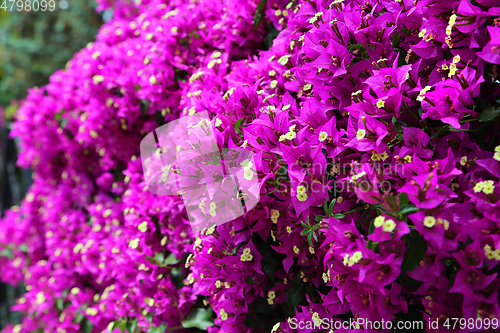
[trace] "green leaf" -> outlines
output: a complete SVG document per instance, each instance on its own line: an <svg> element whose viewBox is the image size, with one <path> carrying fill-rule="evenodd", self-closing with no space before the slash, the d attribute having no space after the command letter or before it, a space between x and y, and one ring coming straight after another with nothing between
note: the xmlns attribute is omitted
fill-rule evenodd
<svg viewBox="0 0 500 333"><path fill-rule="evenodd" d="M295 285L288 291L287 296L287 304L289 308L289 309L294 311L297 306L305 299L305 291L302 285Z"/></svg>
<svg viewBox="0 0 500 333"><path fill-rule="evenodd" d="M367 244L367 248L368 248L374 251L375 249L378 244L377 242L373 242L372 240L368 239ZM369 226L369 228L368 235L372 234L374 231L375 230L374 221L372 220Z"/></svg>
<svg viewBox="0 0 500 333"><path fill-rule="evenodd" d="M150 333L165 333L167 329L167 325L164 323L160 325L162 326L150 328L147 332Z"/></svg>
<svg viewBox="0 0 500 333"><path fill-rule="evenodd" d="M208 327L212 326L214 325L213 318L213 312L210 308L210 310L202 308L196 308L188 314L185 320L182 321L182 326L185 328L197 328L201 330L206 331Z"/></svg>
<svg viewBox="0 0 500 333"><path fill-rule="evenodd" d="M400 193L398 197L399 197L399 201L400 207L404 206L410 202L407 194L405 193Z"/></svg>
<svg viewBox="0 0 500 333"><path fill-rule="evenodd" d="M399 212L401 215L406 214L417 212L419 209L419 208L413 205L412 205L409 204L402 207L401 207Z"/></svg>
<svg viewBox="0 0 500 333"><path fill-rule="evenodd" d="M246 277L245 280L246 283L251 285L255 284L259 284L257 283L259 282L255 281L249 277Z"/></svg>
<svg viewBox="0 0 500 333"><path fill-rule="evenodd" d="M408 234L402 237L407 245L406 251L403 260L401 267L401 272L404 273L411 271L417 268L420 262L424 257L427 251L427 243L425 239L414 229Z"/></svg>
<svg viewBox="0 0 500 333"><path fill-rule="evenodd" d="M407 53L406 51L402 50L399 54L397 67L399 68L407 64L405 60Z"/></svg>
<svg viewBox="0 0 500 333"><path fill-rule="evenodd" d="M156 112L155 115L155 119L159 127L160 126L161 126L165 124L165 117L160 113L162 112Z"/></svg>
<svg viewBox="0 0 500 333"><path fill-rule="evenodd" d="M403 127L408 127L405 123L399 120L395 117L393 115L392 122L393 124L395 129L396 129L398 133L403 132L402 126Z"/></svg>
<svg viewBox="0 0 500 333"><path fill-rule="evenodd" d="M235 131L238 133L242 133L243 131L241 129L242 122L246 119L245 118L241 118L239 119L238 119L234 125Z"/></svg>
<svg viewBox="0 0 500 333"><path fill-rule="evenodd" d="M55 114L54 115L54 119L58 122L60 123L62 119L62 116L64 111L60 111L62 112L59 112Z"/></svg>
<svg viewBox="0 0 500 333"><path fill-rule="evenodd" d="M488 144L484 142L485 140L485 134L488 133L489 128L492 124L491 122L486 122L478 126L473 135L474 137L474 141L478 144L480 148L485 149L486 149Z"/></svg>
<svg viewBox="0 0 500 333"><path fill-rule="evenodd" d="M276 270L276 261L273 255L275 253L270 244L262 239L258 234L255 235L253 240L255 245L259 250L262 255L261 264L261 268L264 273L268 276L270 280L274 280L274 273Z"/></svg>
<svg viewBox="0 0 500 333"><path fill-rule="evenodd" d="M270 255L266 257L265 254L263 258L261 261L262 271L267 274L271 277L274 277L274 273L276 270L276 262L274 258L269 254ZM264 254L263 252L260 253Z"/></svg>
<svg viewBox="0 0 500 333"><path fill-rule="evenodd" d="M13 254L11 250L9 249L5 249L0 252L0 256L5 257L12 259L13 258Z"/></svg>
<svg viewBox="0 0 500 333"><path fill-rule="evenodd" d="M126 330L129 332L135 332L135 330L137 326L138 322L138 318L133 319L135 320L129 321L127 322L126 326Z"/></svg>
<svg viewBox="0 0 500 333"><path fill-rule="evenodd" d="M328 216L331 216L333 212L336 201L336 199L334 199L334 201L333 199L329 205L328 210Z"/></svg>
<svg viewBox="0 0 500 333"><path fill-rule="evenodd" d="M328 199L325 199L323 206L324 211L327 216L329 216L328 211Z"/></svg>
<svg viewBox="0 0 500 333"><path fill-rule="evenodd" d="M156 253L154 257L154 258L159 264L163 264L165 258L164 257L164 253Z"/></svg>
<svg viewBox="0 0 500 333"><path fill-rule="evenodd" d="M270 49L274 40L279 34L280 31L276 29L272 23L267 25L266 29L269 33L265 36L263 41L263 45L261 49L262 51L266 51Z"/></svg>
<svg viewBox="0 0 500 333"><path fill-rule="evenodd" d="M164 265L174 265L180 262L180 260L176 258L176 257L172 252L163 262Z"/></svg>
<svg viewBox="0 0 500 333"><path fill-rule="evenodd" d="M118 321L114 321L110 331L112 331L116 329L119 329L121 333L125 332L126 328L126 324L127 322L125 318L124 320ZM86 320L86 319L87 318L83 319Z"/></svg>
<svg viewBox="0 0 500 333"><path fill-rule="evenodd" d="M181 289L184 285L183 283L184 281L184 277L182 271L180 267L175 267L171 269L170 276L175 285L176 285L177 289Z"/></svg>
<svg viewBox="0 0 500 333"><path fill-rule="evenodd" d="M448 258L444 259L444 260L446 267L445 274L449 281L449 288L450 288L454 285L456 277L457 274L460 269L460 265L456 259L457 258L450 257L452 258Z"/></svg>
<svg viewBox="0 0 500 333"><path fill-rule="evenodd" d="M361 225L361 230L362 232L365 228L366 224L368 221L370 217L370 212L367 210L362 213L362 221L363 221Z"/></svg>
<svg viewBox="0 0 500 333"><path fill-rule="evenodd" d="M393 117L392 120L393 125L397 132L397 134L395 138L398 140L402 140L404 139L403 134L404 136L404 132L402 127L408 127L407 124L401 121L397 120L397 118Z"/></svg>
<svg viewBox="0 0 500 333"><path fill-rule="evenodd" d="M368 234L369 235L373 233L375 229L374 220L372 220L372 222L370 224Z"/></svg>
<svg viewBox="0 0 500 333"><path fill-rule="evenodd" d="M306 230L302 230L300 234L302 236L304 236L308 234L309 232L309 230L305 229Z"/></svg>
<svg viewBox="0 0 500 333"><path fill-rule="evenodd" d="M263 8L266 6L267 2L267 0L261 0L257 6L255 15L254 16L254 28L255 30L264 17L264 14L262 12Z"/></svg>
<svg viewBox="0 0 500 333"><path fill-rule="evenodd" d="M332 217L337 219L341 219L345 217L346 216L345 214L337 213L332 216Z"/></svg>
<svg viewBox="0 0 500 333"><path fill-rule="evenodd" d="M75 319L75 322L78 323L82 321L85 317L83 313L79 312Z"/></svg>
<svg viewBox="0 0 500 333"><path fill-rule="evenodd" d="M490 108L478 114L478 120L481 122L485 122L490 121L496 118L500 112L500 108L498 108L490 107Z"/></svg>
<svg viewBox="0 0 500 333"><path fill-rule="evenodd" d="M83 328L82 333L91 333L93 329L93 325L92 324L89 320L85 320L83 323Z"/></svg>
<svg viewBox="0 0 500 333"><path fill-rule="evenodd" d="M245 245L245 243L241 243L234 249L233 250L232 255L234 255L235 257L236 253L240 250L239 249Z"/></svg>
<svg viewBox="0 0 500 333"><path fill-rule="evenodd" d="M399 44L401 37L401 35L397 32L393 35L392 40L392 45L395 47L397 47Z"/></svg>
<svg viewBox="0 0 500 333"><path fill-rule="evenodd" d="M367 244L367 248L369 248L371 250L376 252L379 244L378 242L374 242L370 240L368 240Z"/></svg>
<svg viewBox="0 0 500 333"><path fill-rule="evenodd" d="M450 125L448 129L448 130L453 132L466 131L471 131L471 132L474 130L464 129L457 129L454 127Z"/></svg>
<svg viewBox="0 0 500 333"><path fill-rule="evenodd" d="M57 298L56 301L56 307L60 310L62 311L64 308L63 299L61 298Z"/></svg>
<svg viewBox="0 0 500 333"><path fill-rule="evenodd" d="M142 115L144 116L146 115L149 108L149 106L151 102L148 100L141 100L141 104L140 107Z"/></svg>
<svg viewBox="0 0 500 333"><path fill-rule="evenodd" d="M316 215L315 217L315 221L317 222L321 222L325 217L326 216L320 215Z"/></svg>

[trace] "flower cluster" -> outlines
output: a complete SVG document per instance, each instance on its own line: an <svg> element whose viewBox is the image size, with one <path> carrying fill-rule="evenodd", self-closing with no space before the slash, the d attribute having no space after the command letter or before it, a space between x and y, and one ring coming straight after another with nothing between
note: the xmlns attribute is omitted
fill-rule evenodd
<svg viewBox="0 0 500 333"><path fill-rule="evenodd" d="M9 327L6 332L26 333L39 329L51 332L138 332L151 330L229 332L294 332L289 319L319 323L321 318L398 321L408 317L445 322L447 318L499 318L500 218L500 80L500 8L496 1L364 0L279 0L257 1L213 0L176 1L144 0L138 2L116 1L114 19L102 27L95 43L78 53L64 71L55 72L47 86L32 90L18 113L13 134L21 140L22 152L19 163L34 170L34 184L21 207L13 208L0 223L1 277L11 283L24 282L27 291L14 308L27 314L21 325ZM231 222L193 232L182 200L174 195L158 196L148 191L138 153L141 139L157 127L175 119L203 112L208 112L217 147L252 151L254 162L243 165L243 180L259 179L260 201L255 207ZM216 218L218 208L207 201L196 206ZM364 327L341 332L380 332ZM101 10L112 5L109 1L99 1ZM297 330L306 333L319 331L310 327Z"/></svg>

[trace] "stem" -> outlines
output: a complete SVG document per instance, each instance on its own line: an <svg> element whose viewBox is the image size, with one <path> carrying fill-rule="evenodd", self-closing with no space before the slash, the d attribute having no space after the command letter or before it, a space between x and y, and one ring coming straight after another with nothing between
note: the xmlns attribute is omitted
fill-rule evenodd
<svg viewBox="0 0 500 333"><path fill-rule="evenodd" d="M404 140L399 140L396 142L392 144L391 144L393 140L388 144L388 148L391 148L396 145L403 141Z"/></svg>
<svg viewBox="0 0 500 333"><path fill-rule="evenodd" d="M407 108L408 111L417 121L418 122L422 124L424 130L427 130L428 128L425 123L424 123L420 117L419 117L412 111L406 106L406 103L404 103L406 108Z"/></svg>
<svg viewBox="0 0 500 333"><path fill-rule="evenodd" d="M435 152L436 146L437 146L437 142L439 134L437 136L436 134L436 139L434 144L433 151L431 156L431 160L432 159Z"/></svg>
<svg viewBox="0 0 500 333"><path fill-rule="evenodd" d="M426 130L428 129L427 125L423 122L423 120L412 111L411 110L408 106L406 102L403 102L403 105L405 108L415 119L418 122L422 124L424 130Z"/></svg>
<svg viewBox="0 0 500 333"><path fill-rule="evenodd" d="M360 207L358 208L345 213L340 213L346 215L351 213L363 210L367 210L366 209L365 207Z"/></svg>
<svg viewBox="0 0 500 333"><path fill-rule="evenodd" d="M463 124L470 121L475 121L479 119L477 118L471 118L473 119L461 120L458 122L461 124Z"/></svg>

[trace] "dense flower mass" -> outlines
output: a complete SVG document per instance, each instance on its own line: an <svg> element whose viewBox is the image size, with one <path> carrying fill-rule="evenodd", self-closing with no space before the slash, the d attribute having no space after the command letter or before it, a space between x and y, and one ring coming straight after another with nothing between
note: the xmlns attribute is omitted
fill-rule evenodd
<svg viewBox="0 0 500 333"><path fill-rule="evenodd" d="M321 324L324 317L335 321L363 318L370 321L438 320L440 328L426 328L428 332L473 332L498 329L500 276L500 78L500 5L495 0L262 0L170 0L114 1L100 0L99 9L114 8L114 18L102 27L94 42L74 56L65 69L54 73L47 87L33 88L17 114L13 135L21 141L20 165L33 168L34 183L21 206L12 208L0 224L1 280L26 286L26 293L12 309L26 314L21 324L8 327L4 332L197 332L330 332L326 329L295 322ZM252 210L228 223L193 232L181 197L148 192L139 153L141 139L159 126L183 116L207 111L219 147L251 150L260 184L260 202ZM449 318L481 319L481 325L460 325L448 330ZM391 332L364 326L340 328L337 332ZM217 217L216 203L205 211Z"/></svg>

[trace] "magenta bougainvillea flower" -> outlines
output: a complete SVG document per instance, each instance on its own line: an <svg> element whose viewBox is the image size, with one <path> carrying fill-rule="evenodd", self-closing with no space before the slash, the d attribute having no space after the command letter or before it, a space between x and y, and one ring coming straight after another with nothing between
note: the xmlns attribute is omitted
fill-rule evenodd
<svg viewBox="0 0 500 333"><path fill-rule="evenodd" d="M66 68L53 74L47 86L32 89L15 116L13 135L21 142L19 165L32 168L34 182L22 204L9 210L0 222L0 272L3 282L26 285L26 292L12 309L25 314L21 323L8 326L4 332L208 332L212 333L271 332L391 332L390 328L375 329L359 320L398 323L408 320L426 321L426 332L494 332L499 330L500 194L500 6L497 1L363 0L193 0L98 1L100 10L113 8L113 19L103 25L95 41L75 55ZM163 156L182 165L168 169L162 194L151 180L162 175L169 163L143 167L141 141L160 127L203 114L205 121L154 138L151 156ZM225 214L231 204L254 200L251 209ZM453 317L475 323L447 330ZM193 228L193 215L211 223ZM163 139L169 151L158 151L155 144ZM252 189L241 195L239 187Z"/></svg>

